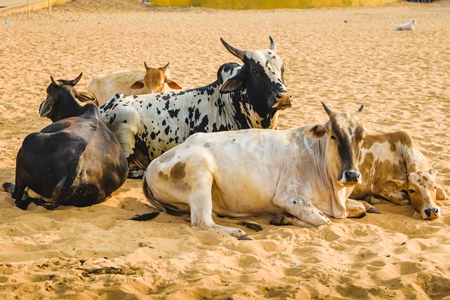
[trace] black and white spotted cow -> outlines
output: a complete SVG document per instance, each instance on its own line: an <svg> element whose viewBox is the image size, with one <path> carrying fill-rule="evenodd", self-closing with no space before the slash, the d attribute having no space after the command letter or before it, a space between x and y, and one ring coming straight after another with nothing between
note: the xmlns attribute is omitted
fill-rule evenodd
<svg viewBox="0 0 450 300"><path fill-rule="evenodd" d="M283 76L284 68L282 60L276 53L276 44L270 36L270 48L265 50L240 50L231 46L222 39L220 39L227 50L242 61L243 65L235 63L227 63L221 66L218 71L218 79L209 85L194 89L164 93L134 96L116 95L100 108L103 119L112 132L116 135L127 157L129 164L129 177L140 178L150 161L168 150L181 143L191 135L197 132L210 132L257 128L276 128L279 110L291 107L291 96L286 89Z"/></svg>

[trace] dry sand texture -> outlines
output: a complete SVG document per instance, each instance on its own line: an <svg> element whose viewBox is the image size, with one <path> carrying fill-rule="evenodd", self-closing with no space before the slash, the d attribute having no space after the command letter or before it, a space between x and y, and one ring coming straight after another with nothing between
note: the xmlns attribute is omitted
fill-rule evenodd
<svg viewBox="0 0 450 300"><path fill-rule="evenodd" d="M335 110L355 110L365 102L364 123L372 131L407 130L438 172L438 181L448 191L450 184L449 124L450 112L450 2L441 0L433 4L399 4L376 7L293 10L231 11L191 8L150 8L103 0L92 3L77 1L54 7L50 18L45 10L33 12L30 21L26 12L0 16L0 182L14 180L16 154L24 137L31 132L40 130L51 121L38 116L38 105L45 99L50 77L71 79L84 72L78 87L83 88L92 75L123 69L141 68L145 59L149 65L160 66L170 61L171 77L185 88L198 87L214 81L218 67L223 63L236 60L220 43L220 36L236 48L268 48L270 35L274 38L285 65L285 82L295 100L294 107L281 113L281 128L326 121L326 115L320 104L321 100ZM383 214L356 219L333 220L333 225L312 229L270 226L268 216L248 218L262 224L264 229L257 233L245 228L254 241L241 241L222 233L193 230L183 217L162 216L147 222L127 221L133 215L152 211L141 191L140 180L129 180L104 203L86 208L63 207L50 211L31 205L26 212L16 208L9 194L0 191L0 297L7 299L293 299L450 299L450 201L440 201L443 216L435 221L423 221L410 206L376 205ZM417 20L416 31L393 32L394 24L406 22L413 18ZM236 224L240 220L216 219L219 224ZM8 19L12 24L4 26L3 19Z"/></svg>

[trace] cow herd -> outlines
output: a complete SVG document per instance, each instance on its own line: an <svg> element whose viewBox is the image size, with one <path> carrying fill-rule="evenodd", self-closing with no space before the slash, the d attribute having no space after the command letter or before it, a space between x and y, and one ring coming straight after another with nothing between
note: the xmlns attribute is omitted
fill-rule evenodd
<svg viewBox="0 0 450 300"><path fill-rule="evenodd" d="M262 214L273 214L272 224L308 227L330 224L330 218L361 217L375 209L371 204L389 201L398 205L411 205L425 219L434 219L441 215L435 199L446 199L446 191L436 186L436 172L414 144L410 136L403 131L376 134L367 132L361 122L364 105L353 113L339 112L321 103L329 121L323 124L310 125L286 130L276 130L279 111L292 106L292 98L283 82L284 65L276 50L276 43L270 36L270 47L263 50L239 50L221 39L222 45L242 63L225 63L217 70L217 79L208 85L185 91L167 75L168 64L160 68L150 68L144 62L145 70L122 71L94 76L87 86L87 92L79 92L75 86L83 74L72 80L55 80L52 76L45 99L39 109L40 116L49 118L54 122L41 130L26 137L17 155L15 184L7 182L2 185L13 196L18 207L24 209L32 202L52 210L60 205L87 206L102 202L123 184L127 178L142 179L143 193L156 210L146 218L152 218L161 212L190 214L192 226L197 229L222 231L245 240L247 234L239 228L220 226L213 221L213 213L221 216L240 217ZM173 90L164 92L164 83Z"/></svg>

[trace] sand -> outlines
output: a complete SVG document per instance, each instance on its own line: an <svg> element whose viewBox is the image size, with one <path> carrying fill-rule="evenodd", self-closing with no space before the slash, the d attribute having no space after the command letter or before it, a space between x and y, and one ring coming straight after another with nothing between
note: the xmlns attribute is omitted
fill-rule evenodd
<svg viewBox="0 0 450 300"><path fill-rule="evenodd" d="M378 132L402 129L408 132L439 173L438 182L448 193L450 186L449 122L450 114L450 1L441 1L431 4L404 3L374 7L294 10L234 11L193 8L155 8L103 0L98 2L76 1L53 7L51 18L45 9L32 12L31 21L25 11L0 17L0 183L14 180L16 154L25 136L50 124L50 120L38 116L38 105L45 99L50 77L72 79L84 72L78 87L82 90L92 75L124 69L142 69L144 59L150 66L162 66L170 61L171 76L184 88L203 86L215 80L217 68L223 63L236 60L220 43L220 36L236 48L262 49L269 47L269 35L275 39L279 53L285 64L285 83L295 100L293 108L281 112L280 129L312 123L324 123L327 117L320 104L321 100L335 110L356 111L363 102L366 106L363 121L367 129ZM370 214L361 219L332 219L332 225L315 228L269 226L269 215L246 218L262 225L264 230L256 232L236 224L245 219L214 218L220 224L238 226L249 233L254 241L240 241L224 233L193 230L185 217L162 215L151 221L137 222L128 220L131 216L153 211L142 195L140 180L129 180L104 203L87 208L59 207L51 212L31 204L26 212L16 208L9 194L0 190L0 297L4 299L435 299L450 298L450 201L439 201L443 216L435 221L424 221L410 206L376 205L382 214ZM408 22L412 18L417 20L416 31L397 32L392 30L395 24ZM7 18L11 25L2 24Z"/></svg>

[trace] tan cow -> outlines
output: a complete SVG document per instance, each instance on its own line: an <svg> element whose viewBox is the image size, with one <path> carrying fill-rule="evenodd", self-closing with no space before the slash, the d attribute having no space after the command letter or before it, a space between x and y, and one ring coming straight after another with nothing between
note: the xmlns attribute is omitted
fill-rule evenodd
<svg viewBox="0 0 450 300"><path fill-rule="evenodd" d="M144 61L145 70L123 70L105 74L94 75L87 85L86 90L95 95L100 106L107 102L112 97L116 94L119 93L127 95L136 95L149 94L163 92L165 87L165 83L172 89L181 89L181 87L175 82L169 78L168 71L169 62L164 67L156 68L148 67Z"/></svg>
<svg viewBox="0 0 450 300"><path fill-rule="evenodd" d="M365 199L371 204L378 203L377 198L381 197L399 205L403 205L412 204L415 210L420 213L423 219L433 219L440 216L440 209L436 204L436 199L446 199L446 193L440 188L436 186L435 178L437 173L431 166L425 157L414 145L411 137L405 131L397 131L392 133L366 134L362 148L361 157L359 167L362 177L362 182L356 185L350 198L355 199Z"/></svg>

